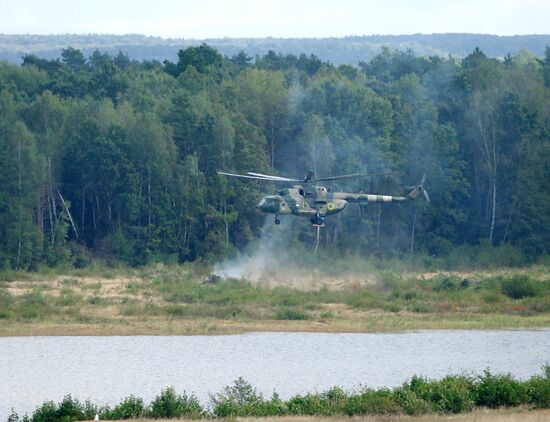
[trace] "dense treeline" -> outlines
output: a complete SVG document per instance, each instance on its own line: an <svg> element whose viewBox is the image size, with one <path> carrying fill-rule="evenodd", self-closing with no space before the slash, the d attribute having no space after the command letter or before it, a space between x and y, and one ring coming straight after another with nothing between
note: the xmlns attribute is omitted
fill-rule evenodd
<svg viewBox="0 0 550 422"><path fill-rule="evenodd" d="M24 56L22 66L0 63L0 267L33 268L42 263L54 265L72 260L75 265L84 265L90 253L139 265L153 261L183 261L224 256L257 237L264 218L253 208L261 194L274 187L226 179L216 174L217 170L272 172L300 176L313 169L319 176L393 169L402 172L391 178L355 181L335 187L400 195L402 186L418 182L425 171L432 203L415 202L400 206L352 207L329 223L323 235L325 246L346 253L393 255L409 251L443 255L462 245L494 245L532 259L550 250L550 165L550 48L542 60L521 54L501 61L487 57L479 48L460 61L453 58L426 57L385 49L369 62L336 67L313 56L268 54L253 61L243 52L228 59L207 45L180 50L177 62L133 61L121 53L113 57L97 51L88 58L72 47L63 50L61 59L49 60L32 55ZM307 222L291 221L295 241L309 242L312 234Z"/></svg>
<svg viewBox="0 0 550 422"><path fill-rule="evenodd" d="M188 418L192 419L285 416L292 415L326 416L389 415L455 414L472 411L475 407L498 408L524 405L534 408L550 408L550 367L545 366L543 375L536 375L525 381L519 381L508 375L495 375L487 371L481 376L448 376L440 380L429 380L415 376L400 387L375 389L364 388L357 392L347 392L338 387L334 387L324 392L293 396L287 400L282 400L276 392L268 400L243 378L237 379L233 385L225 387L222 392L211 396L209 408L204 408L194 394L177 394L173 388L166 388L147 406L140 397L130 396L112 408L107 406L100 407L88 401L83 403L67 395L59 404L49 401L36 408L32 415L20 417L13 410L7 422L36 422L92 420L96 414L103 420L118 420L144 418Z"/></svg>

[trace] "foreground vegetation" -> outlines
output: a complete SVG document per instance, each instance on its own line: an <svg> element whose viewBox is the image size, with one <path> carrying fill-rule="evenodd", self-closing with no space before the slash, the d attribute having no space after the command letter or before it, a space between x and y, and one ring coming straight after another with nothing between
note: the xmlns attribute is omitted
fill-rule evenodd
<svg viewBox="0 0 550 422"><path fill-rule="evenodd" d="M88 401L83 403L67 395L60 403L46 402L40 406L29 416L19 417L14 411L7 421L42 422L92 420L97 413L101 419L116 420L142 418L221 418L251 416L259 417L295 415L314 415L318 416L393 415L453 414L472 411L475 407L500 408L525 405L531 408L550 408L550 367L546 366L542 375L536 375L525 381L519 381L508 375L494 375L487 371L482 376L448 376L440 380L429 380L415 376L400 387L376 389L364 388L356 392L347 392L336 386L325 392L293 396L287 400L282 400L276 392L267 400L252 386L240 377L233 385L225 387L222 392L211 396L209 406L204 407L195 396L184 392L180 395L172 388L165 389L148 405L140 398L131 395L115 406L99 406Z"/></svg>
<svg viewBox="0 0 550 422"><path fill-rule="evenodd" d="M341 332L398 331L418 329L489 329L550 327L550 272L547 266L532 266L525 269L435 273L395 272L378 269L350 270L335 268L331 271L312 271L295 268L280 269L253 282L242 279L226 279L212 275L210 267L193 264L182 266L159 265L140 269L121 268L117 269L100 268L68 271L62 275L50 273L3 272L0 277L0 335L86 335L230 333L246 331L320 331Z"/></svg>

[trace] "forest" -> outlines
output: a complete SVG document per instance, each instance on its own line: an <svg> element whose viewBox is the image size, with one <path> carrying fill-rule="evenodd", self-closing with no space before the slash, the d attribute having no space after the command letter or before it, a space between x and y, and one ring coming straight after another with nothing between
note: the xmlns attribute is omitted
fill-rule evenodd
<svg viewBox="0 0 550 422"><path fill-rule="evenodd" d="M260 182L229 180L217 174L218 170L242 173L252 171L299 177L312 170L319 176L397 170L389 177L369 178L331 185L335 188L383 194L403 194L403 185L417 184L425 172L431 204L420 200L402 205L354 206L329 221L322 234L321 247L335 256L401 257L409 254L436 257L462 253L472 258L489 249L505 264L519 264L544 259L550 251L550 47L541 58L520 52L502 60L491 58L477 48L462 59L450 57L420 57L411 52L384 48L376 56L355 66L330 64L315 56L274 53L251 57L243 51L229 57L206 44L179 50L177 61L133 60L121 52L113 56L96 50L89 58L76 48L64 48L58 60L25 55L20 66L0 61L0 269L31 269L62 265L85 266L95 259L138 265L202 260L209 262L233 255L259 236L265 219L254 207L263 194L274 192L275 186ZM307 221L290 220L292 246L307 247L315 236Z"/></svg>
<svg viewBox="0 0 550 422"><path fill-rule="evenodd" d="M470 53L475 47L479 47L489 57L503 58L508 54L517 54L522 50L540 56L544 56L545 46L550 45L550 35L525 35L503 36L484 34L452 33L396 35L381 35L311 38L279 38L275 37L257 38L212 38L203 40L188 38L166 38L133 34L120 35L98 34L65 34L49 35L27 34L0 34L0 59L20 65L24 54L35 54L43 58L52 59L59 58L61 51L68 46L80 49L85 56L93 54L96 49L104 53L115 55L121 50L134 60L177 60L178 50L198 46L203 42L216 49L223 55L232 56L243 50L251 57L262 56L272 50L281 54L308 55L313 54L322 60L337 65L346 64L357 65L359 61L367 61L377 54L383 46L399 50L411 49L416 55L423 56L438 55L445 58L449 55L462 58Z"/></svg>

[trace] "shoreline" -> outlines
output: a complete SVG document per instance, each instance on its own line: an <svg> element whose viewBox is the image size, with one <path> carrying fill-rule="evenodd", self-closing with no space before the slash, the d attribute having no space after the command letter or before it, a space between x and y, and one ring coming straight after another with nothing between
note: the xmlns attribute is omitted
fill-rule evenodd
<svg viewBox="0 0 550 422"><path fill-rule="evenodd" d="M316 321L248 321L207 320L169 321L157 321L152 324L131 324L127 325L115 324L43 323L0 323L0 337L68 336L184 336L233 335L258 332L335 333L399 333L425 331L493 331L546 330L550 329L550 316L526 320L522 317L512 320L518 324L488 324L484 320L471 321L457 320L453 321L449 320L439 324L428 325L422 320L409 319L406 324L396 324L390 315L387 319L374 326L366 326L362 324L348 324L340 322L329 324Z"/></svg>

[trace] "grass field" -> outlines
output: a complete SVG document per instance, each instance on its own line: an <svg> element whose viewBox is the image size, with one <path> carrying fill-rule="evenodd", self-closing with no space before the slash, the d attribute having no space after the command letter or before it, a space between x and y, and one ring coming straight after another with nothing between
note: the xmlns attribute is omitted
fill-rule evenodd
<svg viewBox="0 0 550 422"><path fill-rule="evenodd" d="M550 267L540 265L525 268L462 272L400 272L359 269L328 274L294 270L265 276L252 283L241 279L226 279L213 275L210 268L194 264L181 266L158 265L141 269L92 268L59 272L5 272L0 274L0 335L115 335L212 334L257 331L375 332L427 329L489 329L550 327Z"/></svg>

